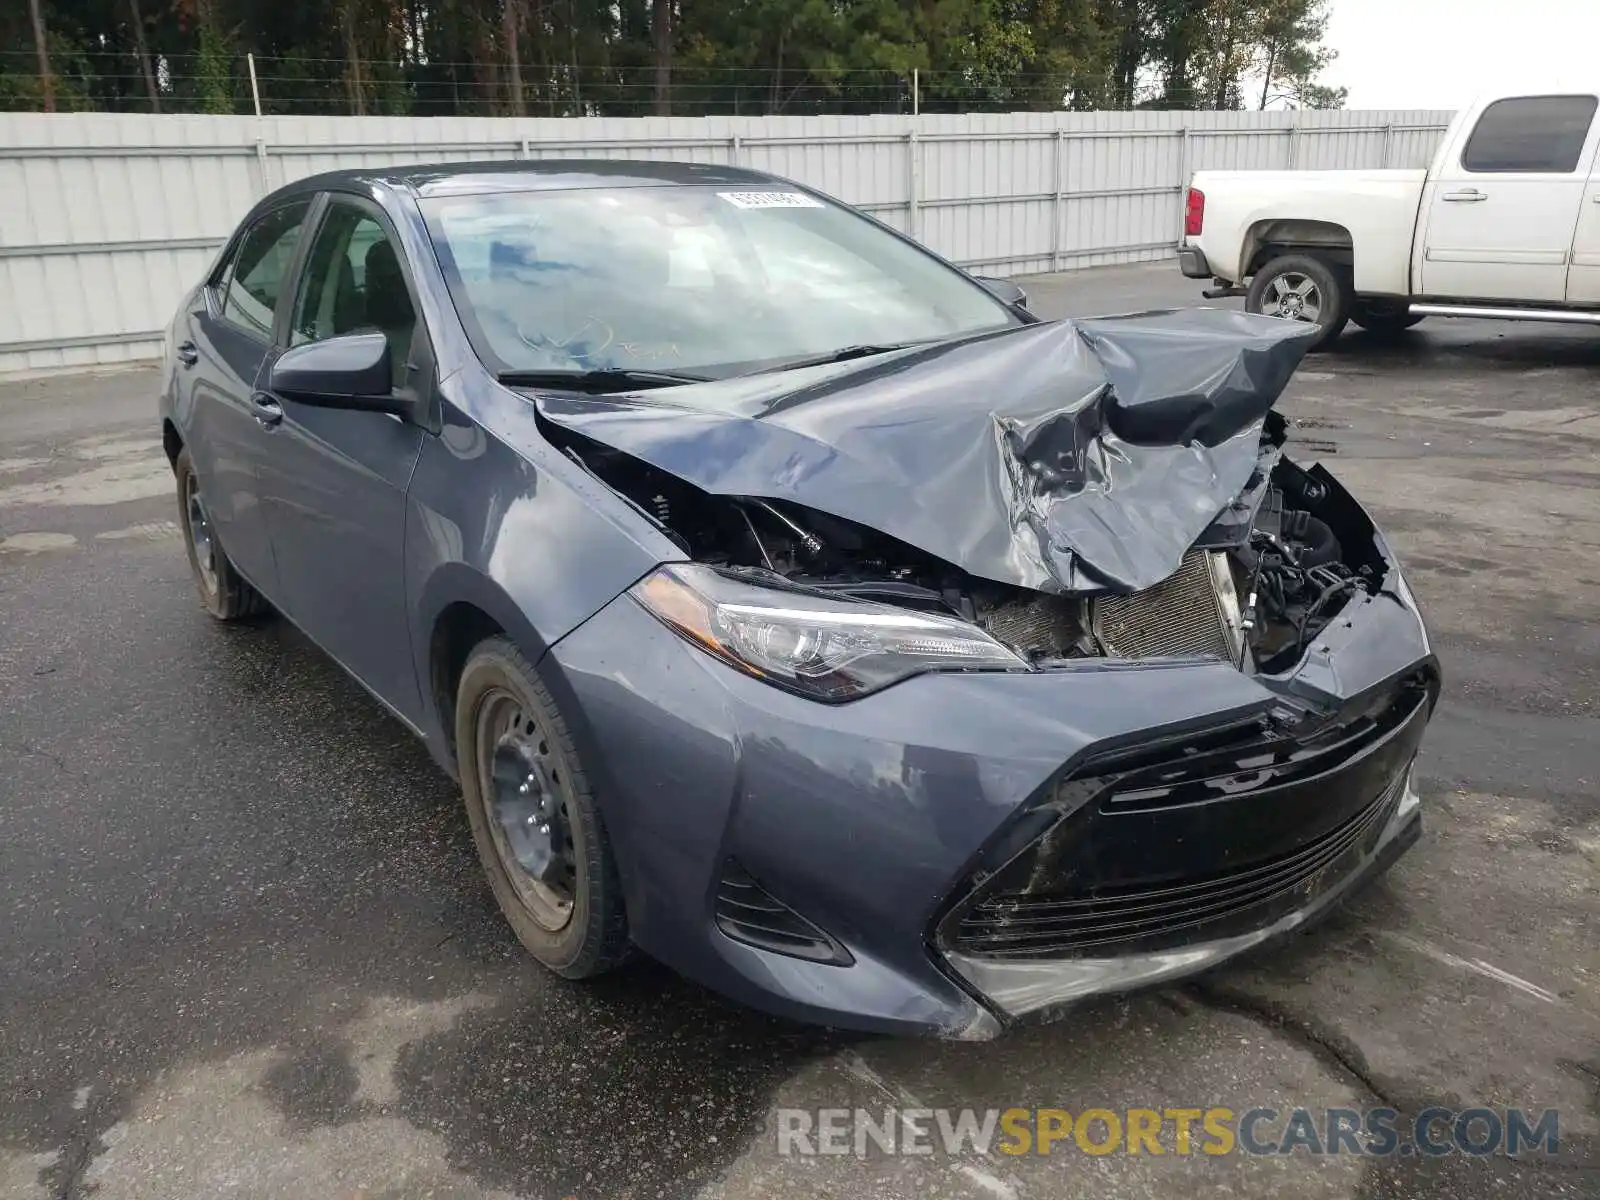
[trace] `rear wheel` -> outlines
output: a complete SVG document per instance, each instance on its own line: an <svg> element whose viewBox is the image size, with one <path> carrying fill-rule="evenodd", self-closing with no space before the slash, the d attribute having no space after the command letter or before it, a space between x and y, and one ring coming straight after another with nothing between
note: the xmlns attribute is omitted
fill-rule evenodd
<svg viewBox="0 0 1600 1200"><path fill-rule="evenodd" d="M1375 334L1386 335L1397 334L1413 327L1424 319L1423 315L1410 313L1405 304L1391 304L1365 303L1357 301L1352 307L1350 318L1358 326Z"/></svg>
<svg viewBox="0 0 1600 1200"><path fill-rule="evenodd" d="M266 602L254 588L237 573L218 540L189 451L183 448L174 462L181 525L198 592L206 611L220 621L231 621L259 615L269 610Z"/></svg>
<svg viewBox="0 0 1600 1200"><path fill-rule="evenodd" d="M1313 255L1291 254L1271 259L1254 277L1247 293L1246 308L1252 312L1315 325L1320 331L1310 349L1319 351L1331 344L1343 330L1350 314L1350 289L1348 272Z"/></svg>
<svg viewBox="0 0 1600 1200"><path fill-rule="evenodd" d="M469 657L458 686L455 729L459 773L476 848L500 908L523 945L544 965L567 978L584 978L605 972L627 957L628 939L620 882L603 823L567 725L535 669L507 638L497 637L482 642Z"/></svg>

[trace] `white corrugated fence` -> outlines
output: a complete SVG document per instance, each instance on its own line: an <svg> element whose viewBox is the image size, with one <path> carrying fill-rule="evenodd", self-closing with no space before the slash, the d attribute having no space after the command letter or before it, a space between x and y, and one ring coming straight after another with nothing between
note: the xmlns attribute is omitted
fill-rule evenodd
<svg viewBox="0 0 1600 1200"><path fill-rule="evenodd" d="M1159 258L1171 253L1180 231L1183 184L1197 169L1411 167L1426 166L1451 113L1414 111L1144 112L771 117L515 119L0 114L0 375L114 364L154 357L172 309L252 202L274 187L312 173L351 166L548 157L666 158L736 164L794 178L865 209L965 266L990 274L1026 273Z"/></svg>

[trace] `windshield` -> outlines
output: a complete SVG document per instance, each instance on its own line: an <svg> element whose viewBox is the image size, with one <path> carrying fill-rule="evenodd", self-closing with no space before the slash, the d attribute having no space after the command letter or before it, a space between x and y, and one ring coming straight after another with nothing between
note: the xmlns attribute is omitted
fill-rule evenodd
<svg viewBox="0 0 1600 1200"><path fill-rule="evenodd" d="M1019 318L969 278L848 210L794 190L738 191L715 187L650 186L435 198L422 205L453 299L480 356L495 371L644 370L691 372L715 377L780 365L850 347L941 340L1018 324Z"/></svg>

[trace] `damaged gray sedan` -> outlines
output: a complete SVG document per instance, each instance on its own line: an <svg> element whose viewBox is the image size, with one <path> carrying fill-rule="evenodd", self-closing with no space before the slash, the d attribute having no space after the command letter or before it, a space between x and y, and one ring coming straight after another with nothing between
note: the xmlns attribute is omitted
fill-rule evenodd
<svg viewBox="0 0 1600 1200"><path fill-rule="evenodd" d="M249 216L174 318L160 410L198 590L207 611L224 621L274 611L296 624L416 732L459 784L488 881L511 926L536 958L569 978L604 972L637 947L733 998L803 1020L882 1031L980 1038L1088 996L1183 977L1306 925L1396 859L1422 827L1412 764L1439 690L1437 662L1398 562L1364 510L1325 470L1292 462L1274 405L1308 345L1306 326L1208 309L1041 323L1008 284L975 280L885 226L794 183L731 168L652 163L555 162L405 168L314 176L267 197Z"/></svg>

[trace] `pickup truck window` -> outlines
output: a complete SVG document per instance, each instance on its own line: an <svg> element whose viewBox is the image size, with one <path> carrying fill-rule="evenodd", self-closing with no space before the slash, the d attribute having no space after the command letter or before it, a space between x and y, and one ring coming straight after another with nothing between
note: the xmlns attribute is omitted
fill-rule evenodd
<svg viewBox="0 0 1600 1200"><path fill-rule="evenodd" d="M1462 158L1462 167L1470 173L1572 173L1577 167L1597 105L1596 96L1585 95L1514 97L1497 101L1485 108L1468 140Z"/></svg>

